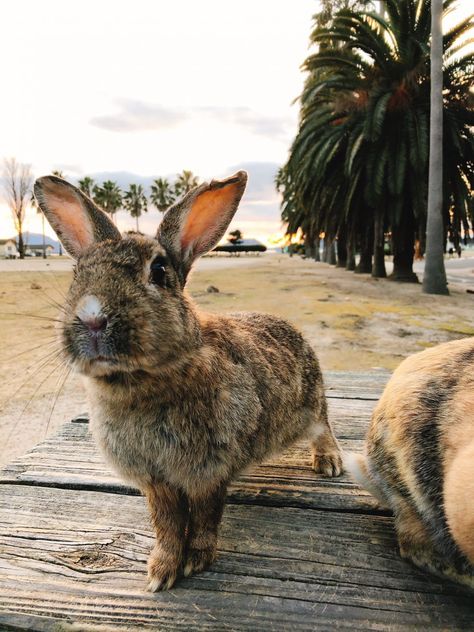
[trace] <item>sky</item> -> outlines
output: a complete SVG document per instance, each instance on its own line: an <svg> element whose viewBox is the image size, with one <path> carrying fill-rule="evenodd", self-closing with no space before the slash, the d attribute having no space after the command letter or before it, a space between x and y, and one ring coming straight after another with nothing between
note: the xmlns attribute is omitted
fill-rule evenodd
<svg viewBox="0 0 474 632"><path fill-rule="evenodd" d="M72 183L87 174L100 181L109 177L125 187L131 182L148 183L153 177L173 175L188 168L205 180L229 175L241 168L249 172L249 185L232 227L241 229L245 236L263 239L282 232L279 217L279 200L272 183L277 169L285 160L297 126L298 108L292 101L300 94L303 81L300 65L307 55L311 18L318 8L317 0L239 0L238 4L213 0L112 0L68 2L53 0L19 0L2 4L0 27L0 56L2 60L2 97L0 107L0 158L12 156L31 165L36 177L60 168ZM153 235L161 216L151 205L139 228ZM0 238L15 234L8 210L0 205ZM41 232L41 222L34 212L28 214L26 231ZM120 229L132 228L135 223L122 212L118 219Z"/></svg>
<svg viewBox="0 0 474 632"><path fill-rule="evenodd" d="M241 0L237 3L212 0L84 0L75 3L62 0L19 0L1 3L0 44L2 95L0 102L0 158L13 156L30 165L36 178L59 168L72 183L87 174L99 181L114 179L125 189L132 181L148 185L155 176L171 177L187 168L204 180L228 176L240 168L249 172L249 184L231 229L239 228L246 236L264 240L282 234L278 196L273 185L277 168L284 163L297 128L298 106L293 102L301 92L304 76L299 67L307 56L312 17L319 9L318 0ZM154 235L161 216L151 204L139 227L145 232ZM9 210L0 203L0 239L15 234ZM25 231L41 232L41 219L35 212L28 212ZM119 229L134 228L134 221L124 212L118 214ZM460 14L472 12L472 0L459 0Z"/></svg>

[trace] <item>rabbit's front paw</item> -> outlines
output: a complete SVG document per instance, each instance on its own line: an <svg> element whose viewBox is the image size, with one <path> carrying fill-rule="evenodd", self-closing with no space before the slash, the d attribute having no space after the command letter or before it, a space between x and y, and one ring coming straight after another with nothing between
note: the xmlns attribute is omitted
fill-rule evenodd
<svg viewBox="0 0 474 632"><path fill-rule="evenodd" d="M188 576L192 574L203 570L209 566L216 558L217 552L215 547L201 550L190 548L187 553L186 560L184 567L184 576Z"/></svg>
<svg viewBox="0 0 474 632"><path fill-rule="evenodd" d="M323 454L314 454L312 466L315 472L321 474L326 477L335 477L340 475L343 471L342 456L339 451L335 451Z"/></svg>
<svg viewBox="0 0 474 632"><path fill-rule="evenodd" d="M148 563L148 582L146 590L150 592L155 592L170 589L174 584L177 578L180 567L180 561L170 556L163 555L162 551L154 549L151 554Z"/></svg>

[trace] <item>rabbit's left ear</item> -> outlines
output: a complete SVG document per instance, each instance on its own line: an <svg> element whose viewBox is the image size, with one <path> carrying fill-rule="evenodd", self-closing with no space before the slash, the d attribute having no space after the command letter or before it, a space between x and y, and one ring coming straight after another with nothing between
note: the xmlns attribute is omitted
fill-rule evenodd
<svg viewBox="0 0 474 632"><path fill-rule="evenodd" d="M157 233L157 238L175 262L183 284L194 260L214 248L223 236L235 213L246 186L247 176L246 171L240 171L225 180L214 180L209 183L205 183L192 190L181 200L167 211Z"/></svg>

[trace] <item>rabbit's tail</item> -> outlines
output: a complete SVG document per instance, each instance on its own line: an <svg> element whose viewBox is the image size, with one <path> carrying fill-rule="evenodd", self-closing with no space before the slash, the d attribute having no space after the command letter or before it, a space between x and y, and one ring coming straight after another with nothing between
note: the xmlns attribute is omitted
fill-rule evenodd
<svg viewBox="0 0 474 632"><path fill-rule="evenodd" d="M371 494L381 503L385 506L388 505L386 497L371 475L369 469L368 457L364 454L348 452L344 452L343 458L344 468L346 471L350 473L354 480Z"/></svg>
<svg viewBox="0 0 474 632"><path fill-rule="evenodd" d="M444 493L444 507L447 521L453 537L461 550L473 565L474 563L474 504L472 500L474 496L474 440L459 451L450 466L445 476Z"/></svg>

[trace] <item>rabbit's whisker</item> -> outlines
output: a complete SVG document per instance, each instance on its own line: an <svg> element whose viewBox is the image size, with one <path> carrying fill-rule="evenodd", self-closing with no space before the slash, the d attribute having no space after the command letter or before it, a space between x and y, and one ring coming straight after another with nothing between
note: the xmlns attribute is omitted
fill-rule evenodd
<svg viewBox="0 0 474 632"><path fill-rule="evenodd" d="M65 372L60 375L56 383L57 389L54 395L49 416L47 421L46 428L44 433L44 437L46 437L48 432L49 427L55 407L57 403L59 397L64 387L66 382L70 375L72 370L72 366L67 362L65 366L68 367Z"/></svg>
<svg viewBox="0 0 474 632"><path fill-rule="evenodd" d="M26 378L17 388L9 398L10 401L14 399L20 390L30 381L32 373L27 373L35 366L35 373L48 366L49 363L54 361L60 357L63 353L62 348L57 348L49 352L41 358L41 362L39 366L36 366L36 363L32 363L26 370L27 374Z"/></svg>

